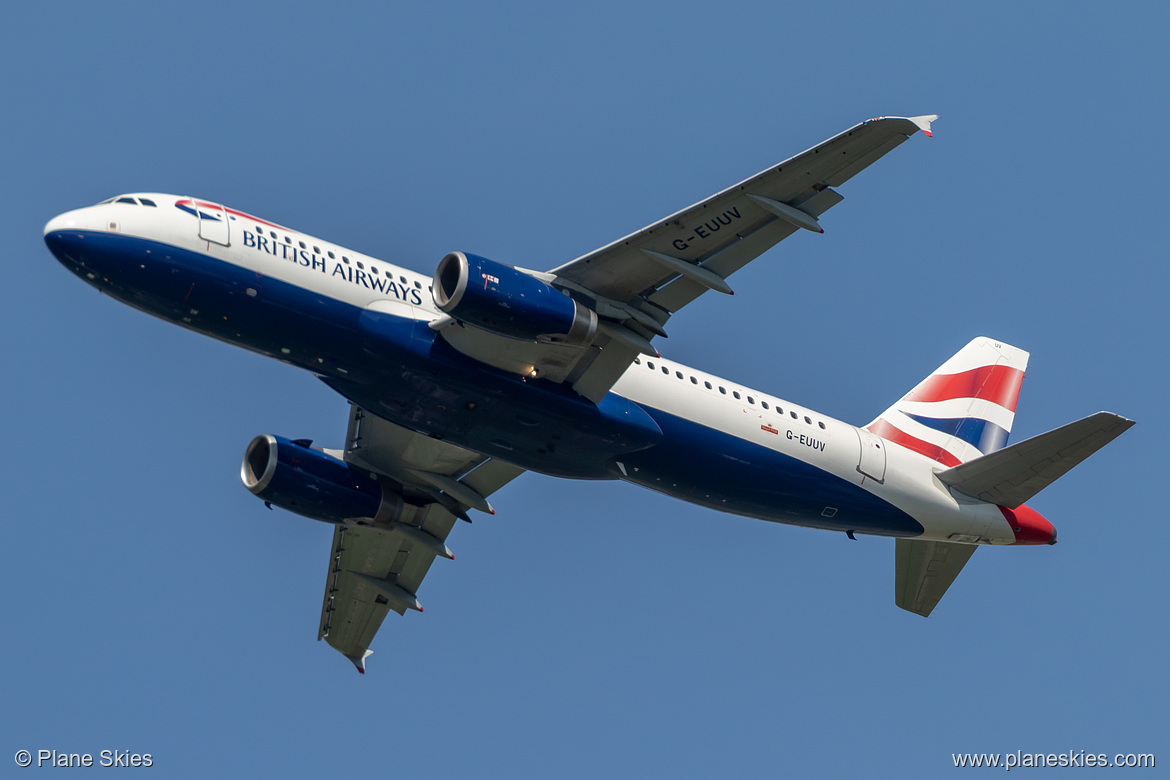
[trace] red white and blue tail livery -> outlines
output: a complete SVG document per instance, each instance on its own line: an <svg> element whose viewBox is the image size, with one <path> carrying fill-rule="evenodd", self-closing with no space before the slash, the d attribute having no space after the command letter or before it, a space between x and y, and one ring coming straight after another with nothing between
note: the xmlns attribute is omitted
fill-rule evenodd
<svg viewBox="0 0 1170 780"><path fill-rule="evenodd" d="M494 513L490 494L528 470L574 479L621 479L704 507L768 521L895 538L895 604L927 616L979 546L1055 543L1056 528L1024 502L1133 424L1106 411L1021 442L1007 445L1029 354L989 338L976 338L869 425L861 428L780 397L669 360L655 346L675 314L704 293L731 293L730 276L794 233L822 234L821 217L844 198L837 189L938 117L873 118L622 239L546 271L523 269L466 252L450 252L429 276L207 200L159 193L130 193L56 216L45 227L45 243L63 267L105 294L164 320L305 369L350 401L345 442L335 450L267 433L251 439L239 471L245 487L265 502L334 526L318 634L364 673L370 645L388 612L422 611L419 589L434 561L455 559L447 543L454 524L475 512Z"/></svg>
<svg viewBox="0 0 1170 780"><path fill-rule="evenodd" d="M867 427L881 437L926 456L948 467L954 466L1002 448L1008 441L1029 356L1026 351L986 338L977 338L940 367Z"/></svg>

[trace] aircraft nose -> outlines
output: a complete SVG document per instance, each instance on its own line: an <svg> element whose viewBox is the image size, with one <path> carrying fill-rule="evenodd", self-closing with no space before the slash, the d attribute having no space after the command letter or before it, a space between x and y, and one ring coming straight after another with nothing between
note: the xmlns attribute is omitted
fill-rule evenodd
<svg viewBox="0 0 1170 780"><path fill-rule="evenodd" d="M88 220L85 218L87 209L80 209L63 213L51 219L44 227L44 235L47 237L53 233L65 230L76 229L88 229Z"/></svg>
<svg viewBox="0 0 1170 780"><path fill-rule="evenodd" d="M59 262L72 269L78 268L80 255L77 250L81 249L83 238L82 232L90 229L92 212L88 209L79 209L63 213L51 219L44 227L44 240L51 253Z"/></svg>

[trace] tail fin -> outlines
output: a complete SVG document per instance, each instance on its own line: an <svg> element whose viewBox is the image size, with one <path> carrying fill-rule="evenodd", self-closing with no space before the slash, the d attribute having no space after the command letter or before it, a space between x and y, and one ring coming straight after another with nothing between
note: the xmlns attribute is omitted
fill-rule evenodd
<svg viewBox="0 0 1170 780"><path fill-rule="evenodd" d="M952 467L1004 447L1013 423L1017 402L1029 355L1025 351L985 337L973 340L906 395L866 427L884 439L920 453L948 467Z"/></svg>

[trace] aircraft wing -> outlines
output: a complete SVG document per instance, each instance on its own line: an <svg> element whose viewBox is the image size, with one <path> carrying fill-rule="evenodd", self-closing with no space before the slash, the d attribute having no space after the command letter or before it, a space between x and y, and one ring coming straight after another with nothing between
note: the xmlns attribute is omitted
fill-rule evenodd
<svg viewBox="0 0 1170 780"><path fill-rule="evenodd" d="M506 338L443 316L431 324L457 351L502 369L567 384L588 399L598 403L639 353L658 355L650 341L657 335L665 336L665 325L672 314L708 290L730 293L727 277L800 228L822 233L817 217L843 199L834 189L921 130L929 134L934 116L874 118L855 126L798 155L634 233L546 273L526 272L562 291L595 312L599 319L596 335L583 345Z"/></svg>
<svg viewBox="0 0 1170 780"><path fill-rule="evenodd" d="M817 218L844 198L834 190L921 129L929 136L934 115L909 118L886 117L868 120L706 199L549 272L555 278L551 283L595 303L599 315L610 320L610 327L602 329L607 337L585 356L570 377L576 390L590 399L604 394L641 349L638 340L628 338L628 332L647 340L664 333L663 327L671 315L708 290L730 293L727 277L799 229L823 232Z"/></svg>
<svg viewBox="0 0 1170 780"><path fill-rule="evenodd" d="M336 526L331 549L318 637L348 657L363 674L370 644L390 610L403 614L409 609L423 610L416 593L436 557L454 558L445 542L457 518L467 519L468 508L492 511L485 498L523 472L521 468L398 427L353 404L343 460L377 474L380 480L388 480L409 504L418 507L409 521L386 526L358 523Z"/></svg>

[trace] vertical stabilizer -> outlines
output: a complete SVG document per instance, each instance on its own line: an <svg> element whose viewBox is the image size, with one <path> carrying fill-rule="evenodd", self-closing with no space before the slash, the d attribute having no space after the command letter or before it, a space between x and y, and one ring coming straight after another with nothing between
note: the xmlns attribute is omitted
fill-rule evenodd
<svg viewBox="0 0 1170 780"><path fill-rule="evenodd" d="M972 341L875 420L867 426L868 430L889 441L920 453L948 467L953 467L1004 447L1010 432L1029 353L985 336Z"/></svg>

